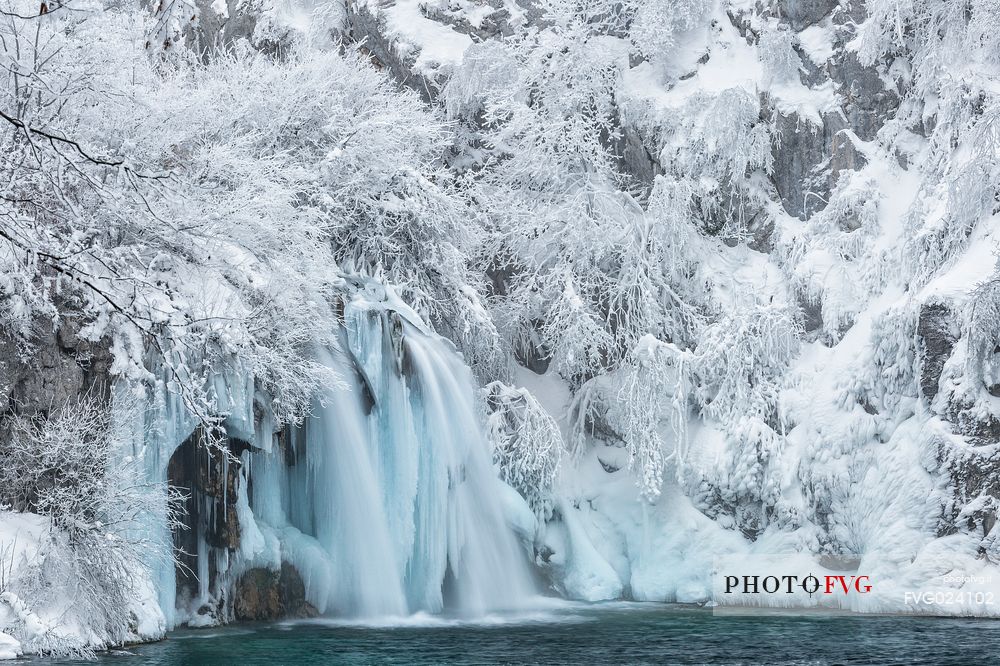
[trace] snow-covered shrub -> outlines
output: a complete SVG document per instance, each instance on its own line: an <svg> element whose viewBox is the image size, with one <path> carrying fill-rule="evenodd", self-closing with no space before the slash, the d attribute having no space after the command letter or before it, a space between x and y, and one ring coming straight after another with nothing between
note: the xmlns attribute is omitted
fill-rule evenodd
<svg viewBox="0 0 1000 666"><path fill-rule="evenodd" d="M993 0L954 2L947 0L876 0L866 4L869 15L853 44L863 65L883 66L886 58L895 58L892 70L906 96L899 119L889 125L904 140L910 130L928 138L918 166L924 177L920 193L908 214L903 257L906 276L919 286L928 282L939 269L953 261L966 248L972 230L984 216L993 215L1000 176L1000 137L997 130L1000 113L1000 99L995 88L995 65L1000 47L1000 9ZM961 69L963 77L951 74Z"/></svg>
<svg viewBox="0 0 1000 666"><path fill-rule="evenodd" d="M128 455L129 421L138 415L119 401L116 414L108 406L90 397L58 407L48 418L23 416L13 419L9 438L0 443L0 502L18 511L38 514L49 519L51 528L35 559L19 567L15 578L5 581L7 602L21 619L11 632L29 652L86 655L94 646L122 644L137 637L135 609L148 594L149 566L159 558L171 558L148 535L149 524L174 524L180 499L163 485L146 482L140 463ZM38 620L39 616L61 618L58 622Z"/></svg>
<svg viewBox="0 0 1000 666"><path fill-rule="evenodd" d="M947 142L955 141L960 147L951 158L951 144L943 154L949 158L938 165L931 161L925 168L924 195L913 204L906 219L906 233L903 248L903 268L915 286L926 284L939 270L952 264L968 246L973 229L983 220L996 212L997 183L1000 176L1000 135L996 132L1000 115L1000 95L989 102L985 114L975 119L964 117L957 120L962 126L962 137L942 137Z"/></svg>
<svg viewBox="0 0 1000 666"><path fill-rule="evenodd" d="M660 342L650 335L640 340L632 354L631 363L625 368L616 403L610 411L612 425L621 433L628 455L628 467L637 473L637 483L644 497L653 500L660 495L666 463L673 461L680 469L686 452L689 385L690 381L688 364L691 355L678 349L674 344ZM673 443L672 449L666 450L664 438ZM669 426L669 435L663 430Z"/></svg>
<svg viewBox="0 0 1000 666"><path fill-rule="evenodd" d="M699 342L692 371L697 379L695 396L703 414L727 424L737 424L743 417L753 416L773 423L783 374L798 349L799 325L787 307L776 303L760 303L738 300L706 329Z"/></svg>
<svg viewBox="0 0 1000 666"><path fill-rule="evenodd" d="M509 341L504 338L485 305L485 299L478 289L470 285L464 285L457 288L453 307L443 308L437 313L436 324L437 332L451 339L461 351L466 362L473 371L477 379L484 384L493 381L509 381L512 370L512 358Z"/></svg>
<svg viewBox="0 0 1000 666"><path fill-rule="evenodd" d="M782 503L780 493L782 469L778 461L785 439L758 416L746 416L729 425L725 442L726 453L718 458L708 469L692 470L687 482L690 492L703 510L721 523L739 529L747 538L754 539L768 526L773 517L790 522L795 522L794 513L786 505L782 516L778 508Z"/></svg>
<svg viewBox="0 0 1000 666"><path fill-rule="evenodd" d="M873 63L903 48L910 24L915 18L917 7L921 0L873 0L865 4L868 16L859 28L859 56L864 63Z"/></svg>
<svg viewBox="0 0 1000 666"><path fill-rule="evenodd" d="M592 378L579 388L568 410L572 452L577 456L582 454L588 441L597 438L612 446L621 446L627 451L626 467L634 474L641 496L654 502L661 492L668 464L672 463L680 475L684 468L687 445L687 425L690 407L692 353L681 349L672 343L662 342L652 335L644 335L621 365L608 373Z"/></svg>
<svg viewBox="0 0 1000 666"><path fill-rule="evenodd" d="M548 520L552 513L554 496L553 489L564 445L558 425L529 391L508 386L499 382L492 382L483 389L488 413L486 423L488 436L493 448L493 458L500 471L500 477L523 496L540 521Z"/></svg>
<svg viewBox="0 0 1000 666"><path fill-rule="evenodd" d="M1000 274L995 274L992 278L977 286L969 296L963 330L964 336L967 340L966 374L973 381L983 382L989 387L1000 382L996 381L988 385L985 381L987 375L993 379L1000 379L997 374L1000 368L995 367L997 350L1000 345Z"/></svg>
<svg viewBox="0 0 1000 666"><path fill-rule="evenodd" d="M954 422L961 432L977 437L985 436L989 442L993 440L993 433L1000 424L1000 414L995 397L1000 390L1000 331L998 316L1000 312L1000 281L995 273L991 278L976 286L971 292L964 308L960 337L951 356L943 367L940 382L942 393L937 402L949 421Z"/></svg>
<svg viewBox="0 0 1000 666"><path fill-rule="evenodd" d="M617 273L607 288L608 320L620 348L626 354L631 353L642 337L649 334L685 347L692 345L704 323L710 298L701 258L711 251L709 242L700 235L694 222L693 209L693 194L689 184L658 176L654 181L644 215L633 224L627 243L623 243L616 253Z"/></svg>
<svg viewBox="0 0 1000 666"><path fill-rule="evenodd" d="M838 401L841 410L850 411L856 403L867 411L899 415L908 415L905 402L917 398L917 350L916 341L917 309L910 307L898 307L885 312L874 318L871 328L870 344L854 364L855 372L845 373L843 391Z"/></svg>
<svg viewBox="0 0 1000 666"><path fill-rule="evenodd" d="M688 183L692 191L699 220L706 231L727 238L744 238L750 221L757 215L766 198L766 184L761 177L771 173L773 159L769 126L760 119L760 103L757 96L742 88L726 88L717 94L698 92L674 115L662 121L659 160L665 171L678 180Z"/></svg>
<svg viewBox="0 0 1000 666"><path fill-rule="evenodd" d="M551 349L551 356L556 368L563 376L575 380L606 367L607 359L614 342L600 320L581 298L572 281L572 277L568 275L564 279L564 289L545 313L544 322L541 330L547 349Z"/></svg>
<svg viewBox="0 0 1000 666"><path fill-rule="evenodd" d="M792 31L785 29L773 29L765 28L761 33L758 44L758 52L765 77L764 84L766 86L799 82L799 71L801 64L799 57L794 50L794 37Z"/></svg>
<svg viewBox="0 0 1000 666"><path fill-rule="evenodd" d="M649 59L667 56L676 44L680 34L697 26L705 17L708 6L703 0L633 0L624 4L630 7L633 18L629 30L629 38L637 52Z"/></svg>
<svg viewBox="0 0 1000 666"><path fill-rule="evenodd" d="M506 105L524 102L524 92L515 85L517 62L515 51L505 43L492 40L474 44L468 48L464 55L462 64L447 81L442 92L446 112L449 117L473 120L484 108L486 104L502 95L507 97Z"/></svg>
<svg viewBox="0 0 1000 666"><path fill-rule="evenodd" d="M797 228L794 234L778 238L777 257L802 301L818 305L821 310L824 340L831 343L836 342L853 323L858 311L864 308L869 299L883 288L894 267L898 266L897 254L875 242L882 230L879 220L879 210L882 197L877 181L860 173L846 173L838 182L825 208L812 216L803 228Z"/></svg>

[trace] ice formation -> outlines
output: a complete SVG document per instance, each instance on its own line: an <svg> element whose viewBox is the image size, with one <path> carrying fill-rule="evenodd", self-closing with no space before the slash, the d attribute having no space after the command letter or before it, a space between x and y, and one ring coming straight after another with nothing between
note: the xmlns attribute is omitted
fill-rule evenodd
<svg viewBox="0 0 1000 666"><path fill-rule="evenodd" d="M522 607L536 591L529 571L530 545L519 540L512 528L529 511L521 498L497 478L481 425L472 375L449 343L430 332L408 308L359 296L346 306L339 349L317 349L315 353L343 381L316 399L311 415L299 426L275 433L267 416L254 420L254 396L236 372L213 384L233 409L225 423L230 436L253 444L241 456L236 505L241 538L234 553L212 547L206 540L206 523L197 524L198 589L194 598L175 600L174 565L161 566L157 584L169 624L225 621L228 589L241 574L252 568L280 569L283 562L293 565L302 577L308 602L320 613L360 618L400 617L420 611L476 614ZM165 400L145 452L151 474L165 480L169 457L195 430L184 410ZM200 514L210 516L216 507L208 506ZM256 414L267 413L257 401ZM171 612L179 604L180 616Z"/></svg>

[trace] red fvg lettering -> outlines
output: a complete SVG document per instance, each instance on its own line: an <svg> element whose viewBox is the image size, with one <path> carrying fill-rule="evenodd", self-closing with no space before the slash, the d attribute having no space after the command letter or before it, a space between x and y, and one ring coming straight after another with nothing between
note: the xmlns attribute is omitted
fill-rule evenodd
<svg viewBox="0 0 1000 666"><path fill-rule="evenodd" d="M861 576L827 575L825 578L825 594L831 594L837 591L838 583L844 594L848 594L852 586L858 593L868 593L871 589L871 585L867 583L869 576ZM862 585L863 580L866 584Z"/></svg>

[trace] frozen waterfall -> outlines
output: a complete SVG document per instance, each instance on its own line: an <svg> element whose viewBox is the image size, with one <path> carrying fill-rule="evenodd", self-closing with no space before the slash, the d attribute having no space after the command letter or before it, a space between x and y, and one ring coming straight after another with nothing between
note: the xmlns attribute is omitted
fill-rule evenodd
<svg viewBox="0 0 1000 666"><path fill-rule="evenodd" d="M525 553L506 524L500 503L498 483L476 414L473 378L449 345L395 311L357 303L347 309L342 351L320 351L320 356L346 383L315 402L314 415L292 440L307 464L293 469L284 492L276 492L281 484L254 484L253 509L275 522L275 528L288 524L314 537L327 557L329 572L320 572L321 586L311 579L318 563L301 563L309 597L321 611L368 617L441 610L447 607L469 614L518 607L533 591ZM286 466L279 455L261 456L263 466Z"/></svg>
<svg viewBox="0 0 1000 666"><path fill-rule="evenodd" d="M236 437L253 439L243 453L236 510L239 518L239 546L231 550L206 545L211 527L197 526L198 570L206 577L210 558L217 585L199 579L197 596L175 618L194 620L199 607L226 598L225 588L250 568L280 569L282 561L292 564L302 577L308 602L323 614L364 618L408 615L418 611L475 614L522 607L534 592L528 552L508 526L509 492L497 477L478 418L473 376L450 344L424 328L417 317L400 303L391 308L361 298L346 306L339 349L316 351L319 360L337 373L343 382L315 400L311 416L300 426L274 434L258 397L256 426L248 436L244 426ZM216 382L216 390L252 403L242 381ZM155 456L161 470L193 424L185 422L169 447ZM161 605L173 602L173 589L161 591ZM164 571L159 584L173 588L173 576ZM224 388L230 382L241 388L235 392Z"/></svg>

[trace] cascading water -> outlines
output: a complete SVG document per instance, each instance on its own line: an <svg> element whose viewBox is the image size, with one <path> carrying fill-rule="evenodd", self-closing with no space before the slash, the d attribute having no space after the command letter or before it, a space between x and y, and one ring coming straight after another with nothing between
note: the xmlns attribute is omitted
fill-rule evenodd
<svg viewBox="0 0 1000 666"><path fill-rule="evenodd" d="M340 351L319 351L317 356L343 379L344 386L333 389L316 401L313 416L283 444L291 450L284 456L263 451L252 456L253 490L250 504L259 529L279 552L301 572L309 601L322 612L361 617L399 616L418 611L438 612L446 608L469 614L520 607L533 592L525 553L507 525L499 498L503 496L477 419L472 376L447 342L423 330L415 317L360 301L347 307Z"/></svg>
<svg viewBox="0 0 1000 666"><path fill-rule="evenodd" d="M360 302L347 307L343 351L319 356L344 379L346 386L332 391L316 404L314 417L305 425L305 456L308 467L308 483L299 489L312 504L316 540L330 556L334 585L328 590L308 590L321 606L346 614L362 616L400 615L420 610L439 612L447 603L468 614L519 606L532 593L525 555L507 526L499 503L496 478L476 415L472 377L455 352L443 340L420 329L419 324L393 311Z"/></svg>
<svg viewBox="0 0 1000 666"><path fill-rule="evenodd" d="M340 584L330 601L343 612L365 616L398 615L418 610L439 611L445 606L444 589L448 588L455 606L468 613L517 606L531 590L523 556L505 523L493 489L498 485L476 417L471 375L441 339L428 335L393 311L355 306L348 309L345 342L352 355L327 355L325 359L347 380L348 388L331 392L306 428L306 456L309 461L318 540L332 557Z"/></svg>

